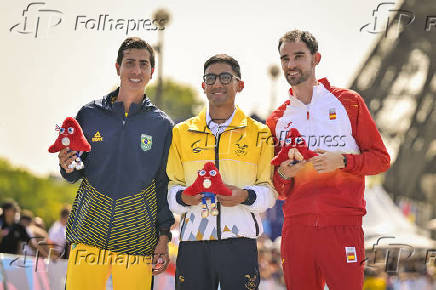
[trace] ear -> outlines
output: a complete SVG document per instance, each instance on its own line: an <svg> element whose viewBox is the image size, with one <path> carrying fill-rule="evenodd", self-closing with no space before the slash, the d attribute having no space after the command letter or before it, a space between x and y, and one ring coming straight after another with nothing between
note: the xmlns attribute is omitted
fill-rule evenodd
<svg viewBox="0 0 436 290"><path fill-rule="evenodd" d="M120 76L120 67L118 63L116 61L115 66L117 71L117 75Z"/></svg>
<svg viewBox="0 0 436 290"><path fill-rule="evenodd" d="M244 88L244 81L239 81L238 84L238 90L236 91L241 92Z"/></svg>
<svg viewBox="0 0 436 290"><path fill-rule="evenodd" d="M315 55L315 60L314 58L315 65L318 65L321 59L321 55L318 51Z"/></svg>

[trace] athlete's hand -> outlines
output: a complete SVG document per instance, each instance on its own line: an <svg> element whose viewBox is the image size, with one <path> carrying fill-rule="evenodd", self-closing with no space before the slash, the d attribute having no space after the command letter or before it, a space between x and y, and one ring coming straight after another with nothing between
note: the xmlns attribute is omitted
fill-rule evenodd
<svg viewBox="0 0 436 290"><path fill-rule="evenodd" d="M184 203L189 205L192 206L198 205L201 201L202 196L201 194L193 195L195 196L187 195L182 192L181 197L181 198Z"/></svg>
<svg viewBox="0 0 436 290"><path fill-rule="evenodd" d="M304 160L300 162L293 164L293 161L289 160L285 160L287 161L282 162L279 167L278 169L283 175L289 179L295 177L296 175L299 171L305 164L307 161Z"/></svg>
<svg viewBox="0 0 436 290"><path fill-rule="evenodd" d="M68 146L67 148L61 150L58 155L59 161L60 166L67 172L65 173L70 173L74 171L74 168L68 168L69 165L77 158L76 151L67 151L69 150Z"/></svg>
<svg viewBox="0 0 436 290"><path fill-rule="evenodd" d="M344 161L343 156L341 152L336 152L326 151L318 149L318 150L314 151L320 155L311 158L310 161L312 162L315 169L319 173L326 173L331 172L339 168L344 168Z"/></svg>
<svg viewBox="0 0 436 290"><path fill-rule="evenodd" d="M154 252L152 263L152 275L154 276L160 274L166 270L168 266L169 262L169 254L168 243L169 241L168 236L164 235L160 235L162 236L159 236L159 240Z"/></svg>
<svg viewBox="0 0 436 290"><path fill-rule="evenodd" d="M232 196L217 195L217 198L221 205L227 207L232 207L240 204L245 201L248 197L248 191L237 187L232 185L226 185L232 192Z"/></svg>

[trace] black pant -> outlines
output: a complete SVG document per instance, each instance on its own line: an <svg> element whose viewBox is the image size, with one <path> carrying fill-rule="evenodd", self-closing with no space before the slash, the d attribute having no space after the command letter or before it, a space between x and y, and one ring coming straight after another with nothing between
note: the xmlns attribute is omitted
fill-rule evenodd
<svg viewBox="0 0 436 290"><path fill-rule="evenodd" d="M256 240L247 238L234 238L217 241L189 241L180 243L177 257L175 282L177 290L215 290L220 285L222 290L253 289L257 289L260 281L258 265L258 258Z"/></svg>

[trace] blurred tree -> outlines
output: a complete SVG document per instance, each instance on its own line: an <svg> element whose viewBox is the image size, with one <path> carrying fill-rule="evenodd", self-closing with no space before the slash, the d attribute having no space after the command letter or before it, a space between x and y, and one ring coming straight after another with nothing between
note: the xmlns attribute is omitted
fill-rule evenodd
<svg viewBox="0 0 436 290"><path fill-rule="evenodd" d="M56 177L41 178L35 176L23 169L13 167L4 159L0 158L0 204L6 199L13 199L19 204L21 208L25 208L31 210L34 214L34 216L38 216L42 218L47 226L48 226L58 219L61 208L66 204L72 204L74 198L77 190L77 185L72 185L67 183Z"/></svg>
<svg viewBox="0 0 436 290"><path fill-rule="evenodd" d="M202 104L203 104L201 100L199 100L197 92L192 88L186 85L181 84L166 78L163 82L163 90L161 98L161 102L162 104L160 108L164 111L177 123L185 120L195 115ZM157 88L157 84L154 84L146 88L147 95L151 100L154 104L154 97L156 96Z"/></svg>

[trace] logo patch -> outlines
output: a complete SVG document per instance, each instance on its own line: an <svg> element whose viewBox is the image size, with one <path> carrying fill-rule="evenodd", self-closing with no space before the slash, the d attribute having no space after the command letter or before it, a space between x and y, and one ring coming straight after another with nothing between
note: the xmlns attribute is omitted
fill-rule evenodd
<svg viewBox="0 0 436 290"><path fill-rule="evenodd" d="M335 108L331 108L329 111L329 119L331 120L335 120L336 118L336 112Z"/></svg>
<svg viewBox="0 0 436 290"><path fill-rule="evenodd" d="M99 131L97 131L94 135L93 139L92 137L92 142L101 142L103 141L103 137L101 135Z"/></svg>
<svg viewBox="0 0 436 290"><path fill-rule="evenodd" d="M244 285L246 289L248 289L252 290L256 289L258 285L257 284L257 275L250 275L248 274L243 277L247 278L247 282Z"/></svg>
<svg viewBox="0 0 436 290"><path fill-rule="evenodd" d="M347 263L353 263L357 262L357 256L355 247L345 247L346 257Z"/></svg>
<svg viewBox="0 0 436 290"><path fill-rule="evenodd" d="M248 145L244 144L245 145L237 144L236 145L237 147L235 151L233 152L238 156L244 156L248 153L247 152Z"/></svg>
<svg viewBox="0 0 436 290"><path fill-rule="evenodd" d="M290 121L285 128L285 129L289 129L291 126L293 122L291 121Z"/></svg>
<svg viewBox="0 0 436 290"><path fill-rule="evenodd" d="M152 136L145 134L141 134L141 148L143 151L147 151L151 149L152 147Z"/></svg>

